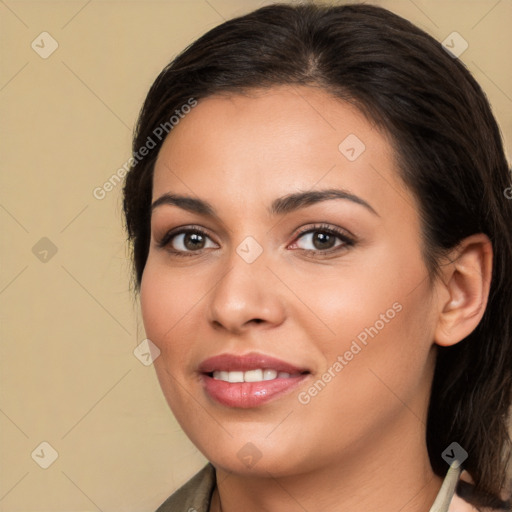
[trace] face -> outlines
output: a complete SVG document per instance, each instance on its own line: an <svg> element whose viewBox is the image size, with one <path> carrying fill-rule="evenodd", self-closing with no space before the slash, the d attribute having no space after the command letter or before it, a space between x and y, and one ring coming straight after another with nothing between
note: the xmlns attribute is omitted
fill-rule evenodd
<svg viewBox="0 0 512 512"><path fill-rule="evenodd" d="M389 140L355 108L316 88L282 86L245 95L216 96L201 100L174 128L160 150L154 174L150 248L141 283L141 305L146 335L162 351L154 363L164 395L183 430L211 462L230 471L285 475L320 468L363 453L382 453L391 438L417 439L425 418L434 361L435 297L422 256L417 202L401 181Z"/></svg>

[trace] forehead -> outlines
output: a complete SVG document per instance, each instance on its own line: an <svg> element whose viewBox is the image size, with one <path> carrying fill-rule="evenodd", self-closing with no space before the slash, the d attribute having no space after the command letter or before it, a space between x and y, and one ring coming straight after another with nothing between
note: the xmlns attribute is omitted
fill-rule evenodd
<svg viewBox="0 0 512 512"><path fill-rule="evenodd" d="M252 195L269 198L293 191L338 186L378 199L392 199L398 193L407 194L399 177L393 151L387 135L379 130L355 106L337 99L320 88L280 86L264 90L256 90L246 94L224 94L204 98L175 126L162 145L155 167L153 190L153 200L162 194L171 191L212 198L212 202L223 199L232 201L236 198L250 200Z"/></svg>

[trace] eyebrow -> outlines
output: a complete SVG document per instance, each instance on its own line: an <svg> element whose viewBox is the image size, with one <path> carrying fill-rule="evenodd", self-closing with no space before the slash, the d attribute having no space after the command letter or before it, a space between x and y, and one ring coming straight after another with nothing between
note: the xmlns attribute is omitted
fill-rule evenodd
<svg viewBox="0 0 512 512"><path fill-rule="evenodd" d="M374 215L379 216L375 209L367 202L361 198L345 190L337 189L324 189L326 190L300 192L294 193L275 199L272 203L268 210L272 216L283 215L314 204L329 200L337 199L348 200L364 207ZM165 193L151 204L151 211L162 205L173 205L194 213L219 219L219 217L212 205L204 200L182 195L169 193Z"/></svg>

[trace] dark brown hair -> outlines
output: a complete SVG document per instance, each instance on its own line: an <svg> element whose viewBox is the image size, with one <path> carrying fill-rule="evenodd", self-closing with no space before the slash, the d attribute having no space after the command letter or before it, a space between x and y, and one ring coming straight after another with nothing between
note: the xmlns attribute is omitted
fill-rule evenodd
<svg viewBox="0 0 512 512"><path fill-rule="evenodd" d="M440 455L454 440L469 454L464 466L476 482L470 493L462 484L457 492L476 505L507 506L500 501L500 490L506 486L506 470L510 455L510 440L507 425L512 392L512 204L504 192L511 186L510 170L504 154L500 132L483 91L460 60L449 55L439 42L406 20L382 8L365 4L329 6L275 4L223 23L199 38L165 67L151 87L140 114L133 145L135 152L155 138L155 131L192 98L199 100L217 93L237 93L280 85L308 85L323 88L335 97L355 105L391 138L403 181L418 200L423 232L423 254L431 279L437 276L441 258L464 238L475 233L485 232L493 243L494 261L490 294L485 316L472 334L453 347L438 347L427 425L427 447L434 472L443 477L448 467ZM144 159L134 162L124 185L124 209L129 240L133 245L135 288L139 288L148 253L150 237L150 214L153 168L163 137Z"/></svg>

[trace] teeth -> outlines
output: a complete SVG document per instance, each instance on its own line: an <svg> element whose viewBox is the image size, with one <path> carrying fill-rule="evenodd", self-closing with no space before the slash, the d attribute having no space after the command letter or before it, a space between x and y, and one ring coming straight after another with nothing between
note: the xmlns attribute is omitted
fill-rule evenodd
<svg viewBox="0 0 512 512"><path fill-rule="evenodd" d="M257 382L271 380L278 378L289 378L291 373L283 372L278 372L272 369L253 369L255 370L244 371L213 371L213 379L221 380L232 383L245 382Z"/></svg>
<svg viewBox="0 0 512 512"><path fill-rule="evenodd" d="M252 370L244 372L243 373L243 380L246 382L257 382L263 380L263 370L259 369L254 369L256 370Z"/></svg>
<svg viewBox="0 0 512 512"><path fill-rule="evenodd" d="M276 378L277 376L277 371L270 369L267 369L263 370L263 380L272 380Z"/></svg>
<svg viewBox="0 0 512 512"><path fill-rule="evenodd" d="M228 374L228 381L232 383L243 382L244 382L244 372L240 371L230 371L232 372L227 372Z"/></svg>

